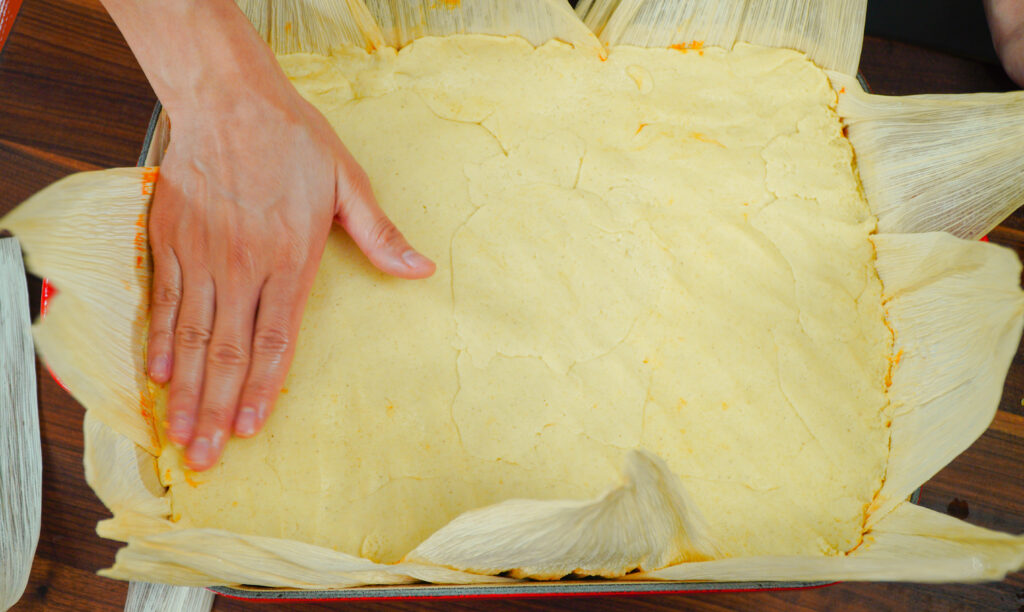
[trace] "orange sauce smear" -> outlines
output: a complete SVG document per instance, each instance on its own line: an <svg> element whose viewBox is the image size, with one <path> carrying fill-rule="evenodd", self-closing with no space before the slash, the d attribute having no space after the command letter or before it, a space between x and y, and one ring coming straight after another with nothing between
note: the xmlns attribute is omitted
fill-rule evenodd
<svg viewBox="0 0 1024 612"><path fill-rule="evenodd" d="M669 48L685 53L691 50L695 50L699 51L699 55L703 55L704 40L695 40L688 43L679 43L671 45Z"/></svg>

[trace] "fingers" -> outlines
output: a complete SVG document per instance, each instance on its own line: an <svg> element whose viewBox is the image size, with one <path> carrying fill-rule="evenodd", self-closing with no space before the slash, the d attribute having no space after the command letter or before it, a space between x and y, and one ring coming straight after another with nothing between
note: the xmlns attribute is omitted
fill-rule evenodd
<svg viewBox="0 0 1024 612"><path fill-rule="evenodd" d="M371 262L382 271L398 277L411 279L428 277L435 271L435 264L410 246L401 233L380 208L373 194L368 178L353 160L342 172L338 179L340 200L336 222L343 227Z"/></svg>
<svg viewBox="0 0 1024 612"><path fill-rule="evenodd" d="M170 382L168 406L168 436L172 442L181 446L188 445L192 439L201 395L207 350L212 335L215 301L213 280L204 269L191 270L186 267L183 271L183 291L174 334L174 367Z"/></svg>
<svg viewBox="0 0 1024 612"><path fill-rule="evenodd" d="M206 352L201 399L194 434L186 451L186 460L190 468L199 471L207 469L218 460L231 433L239 397L249 366L258 288L248 290L243 286L218 283L216 289L216 310L212 333Z"/></svg>
<svg viewBox="0 0 1024 612"><path fill-rule="evenodd" d="M163 384L170 380L172 371L174 331L182 295L181 282L181 274L178 259L171 248L154 248L153 254L154 262L154 273L151 300L151 313L147 349L147 370L154 381Z"/></svg>
<svg viewBox="0 0 1024 612"><path fill-rule="evenodd" d="M252 345L252 357L234 428L235 434L245 437L253 436L262 428L284 383L293 356L306 294L308 290L302 282L296 278L278 275L267 282L261 294Z"/></svg>

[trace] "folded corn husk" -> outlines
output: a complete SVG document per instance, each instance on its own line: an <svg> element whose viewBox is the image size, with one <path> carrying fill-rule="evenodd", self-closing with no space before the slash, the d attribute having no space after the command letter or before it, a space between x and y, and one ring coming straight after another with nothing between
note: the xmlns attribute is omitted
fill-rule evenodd
<svg viewBox="0 0 1024 612"><path fill-rule="evenodd" d="M431 536L407 556L408 560L448 566L483 574L497 574L509 571L512 576L539 579L558 579L569 573L615 577L646 567L658 568L674 563L715 558L721 554L711 540L701 519L693 510L681 482L658 457L646 451L633 451L626 460L626 484L593 501L554 501L512 500L461 515Z"/></svg>
<svg viewBox="0 0 1024 612"><path fill-rule="evenodd" d="M28 295L20 245L15 238L0 238L0 610L7 610L20 599L27 585L40 530L42 464L36 394L35 364L30 328Z"/></svg>
<svg viewBox="0 0 1024 612"><path fill-rule="evenodd" d="M1019 263L1007 250L942 234L891 234L876 236L879 268L890 318L897 323L897 349L905 351L894 373L890 397L897 407L893 421L892 458L884 487L870 510L864 544L847 557L727 559L684 563L641 575L653 579L991 580L1021 567L1024 540L988 531L900 501L976 438L991 419L1024 319L1024 299L1019 289ZM211 530L181 529L167 519L161 496L146 479L154 464L149 454L128 451L149 425L139 410L116 410L93 398L80 397L105 427L87 425L87 463L117 460L115 475L90 469L90 481L116 516L100 525L101 535L129 541L107 576L194 585L249 584L297 588L334 588L364 584L395 584L420 580L459 583L500 580L439 567L445 565L489 574L503 568L519 575L553 576L591 567L589 556L605 555L600 564L627 568L639 554L664 560L665 541L684 542L676 548L700 552L700 523L680 504L663 502L686 492L657 496L656 461L635 461L622 488L591 502L516 502L517 525L495 524L508 515L501 505L462 516L427 540L409 559L433 562L381 565L308 544ZM20 217L0 223L18 233L28 220L44 221L50 230L63 221L51 209L67 187L95 182L106 192L124 194L117 204L92 195L77 204L90 216L117 225L145 212L147 203L132 195L146 182L144 169L91 174L43 192L22 207ZM803 40L818 57L846 58L850 43L821 28L821 16L851 9L852 3L748 2L737 15L774 15L791 26L786 39L775 21L754 40ZM602 38L615 23L630 24L653 13L674 18L665 26L684 29L691 23L711 23L706 41L735 39L755 24L705 13L727 10L729 3L709 4L697 15L678 10L679 2L624 2L619 3L583 2L580 11L603 25ZM623 530L596 529L561 538L536 538L553 524L569 525L593 507L595 517L614 510L639 485L642 510L658 514L642 520L670 526L643 550L622 550L622 558L609 558L616 536L637 526L626 523ZM121 225L98 247L114 278L136 286L123 288L134 300L105 299L125 327L138 314L149 279L126 274L122 262L132 252ZM382 37L401 45L407 36L450 33L453 23L480 23L469 14L486 3L464 2L462 7L444 7L452 18L441 27L426 20L418 31L382 8L392 3L373 2L367 10L383 22ZM836 75L837 88L863 102L849 118L865 139L880 128L874 118L891 116L893 101L867 96ZM879 218L902 218L900 228L954 229L916 224L935 202L902 200L899 194L880 208L868 198ZM465 546L466 538L499 529L502 541L533 538L534 544L518 558ZM137 370L110 370L112 394L138 383L137 352L121 343L111 356L118 363L135 363ZM527 36L532 42L578 37L578 27L551 33L535 28ZM47 327L60 327L72 311L54 308L35 333L45 337ZM89 367L66 355L55 369L66 380ZM56 278L62 264L55 260L29 260L37 273ZM92 301L78 292L91 290L56 283L67 303ZM61 357L58 345L39 343L43 357L56 363ZM73 338L74 346L103 345L107 339L97 335ZM44 237L34 235L27 250L41 253L51 248ZM848 60L818 60L825 65L852 74ZM276 49L283 28L260 27ZM535 0L533 15L544 14L557 4ZM871 165L871 148L857 149L860 166ZM975 98L987 104L1004 104L1005 95ZM994 134L988 117L978 127L978 134ZM988 373L973 382L964 374L972 369ZM858 15L843 23L863 24L863 4ZM358 25L361 7L344 18ZM311 15L322 3L309 1ZM1000 192L990 190L981 205ZM305 34L284 31L299 41ZM650 41L615 38L643 45ZM843 100L839 113L851 107Z"/></svg>

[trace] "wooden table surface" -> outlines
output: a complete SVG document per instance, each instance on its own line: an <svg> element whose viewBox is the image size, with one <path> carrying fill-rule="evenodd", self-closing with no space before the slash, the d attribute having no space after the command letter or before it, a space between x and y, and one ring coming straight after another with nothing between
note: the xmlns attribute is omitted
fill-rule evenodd
<svg viewBox="0 0 1024 612"><path fill-rule="evenodd" d="M0 52L0 216L33 193L62 176L78 171L135 164L156 98L118 32L96 0L30 0L24 3L7 43ZM27 592L14 610L116 610L124 607L126 584L97 577L94 572L111 564L118 544L95 536L95 523L109 515L84 482L82 463L81 407L41 371L39 396L44 466L42 533ZM1002 583L970 585L862 584L849 583L802 591L661 596L418 602L364 602L285 606L294 610L346 609L363 610L408 609L570 609L819 610L1000 610L1024 612L1024 574L1016 573ZM1024 533L1024 353L1018 352L1008 377L998 416L989 431L973 446L923 487L920 504L940 511L964 514L974 524L1014 533ZM861 69L875 92L886 94L941 93L1008 90L1014 87L999 68L885 40L867 38ZM1018 213L990 235L992 240L1024 252L1024 213ZM270 604L238 602L217 597L216 611L273 608ZM16 6L14 0L0 0L0 5Z"/></svg>

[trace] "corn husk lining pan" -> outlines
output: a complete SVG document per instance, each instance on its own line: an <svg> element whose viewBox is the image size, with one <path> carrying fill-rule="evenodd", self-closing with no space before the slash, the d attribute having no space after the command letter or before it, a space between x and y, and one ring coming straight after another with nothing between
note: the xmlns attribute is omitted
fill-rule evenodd
<svg viewBox="0 0 1024 612"><path fill-rule="evenodd" d="M0 235L0 610L6 610L19 600L27 585L41 527L42 465L33 346L31 338L28 295L20 245L17 239Z"/></svg>
<svg viewBox="0 0 1024 612"><path fill-rule="evenodd" d="M462 514L424 542L400 564L385 565L305 543L211 529L183 529L168 520L171 505L153 467L158 450L141 351L147 318L150 266L145 217L158 172L156 168L124 168L73 175L40 192L0 222L22 240L29 269L52 280L62 293L33 332L41 355L84 407L86 479L114 517L98 524L99 535L127 542L106 577L196 586L243 585L315 590L422 582L451 585L512 583L523 578L555 578L574 573L619 576L626 581L793 581L874 580L931 582L996 580L1024 566L1024 537L986 530L909 503L905 498L976 440L992 421L1024 323L1024 296L1019 287L1021 265L1013 251L975 241L1024 203L1024 159L1018 152L1024 137L1024 93L890 98L866 94L853 76L859 58L866 4L865 0L620 0L583 0L575 13L562 0L464 0L460 3L399 0L243 0L239 4L277 53L327 50L344 43L371 49L403 45L420 36L476 33L521 35L535 45L557 38L585 53L604 55L609 44L660 46L697 40L728 47L737 41L798 48L829 70L872 212L879 218L879 233L873 236L888 318L896 333L894 350L903 356L893 372L890 399L895 407L886 480L869 511L863 545L844 557L719 558L687 510L686 491L658 458L640 449L628 457L621 486L592 501L508 502ZM685 551L709 551L713 560L669 565Z"/></svg>

